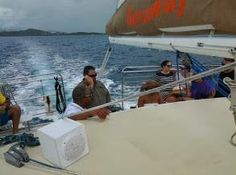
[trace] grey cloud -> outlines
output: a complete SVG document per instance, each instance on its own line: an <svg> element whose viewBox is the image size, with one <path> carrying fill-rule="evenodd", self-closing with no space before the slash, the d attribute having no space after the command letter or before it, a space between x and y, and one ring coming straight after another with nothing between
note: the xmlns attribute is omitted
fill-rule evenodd
<svg viewBox="0 0 236 175"><path fill-rule="evenodd" d="M87 31L104 32L106 22L107 22L112 15L115 10L116 2L118 0L14 0L14 4L12 0L0 0L0 29L7 28L38 28L48 30L73 32L80 31Z"/></svg>
<svg viewBox="0 0 236 175"><path fill-rule="evenodd" d="M12 9L8 8L4 8L0 7L0 18L1 20L10 18L14 16L14 11Z"/></svg>

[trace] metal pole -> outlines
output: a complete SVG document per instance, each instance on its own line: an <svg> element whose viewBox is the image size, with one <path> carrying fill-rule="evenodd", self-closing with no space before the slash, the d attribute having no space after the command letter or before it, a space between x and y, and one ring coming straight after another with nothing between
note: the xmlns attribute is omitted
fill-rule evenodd
<svg viewBox="0 0 236 175"><path fill-rule="evenodd" d="M103 75L103 73L107 64L108 61L111 54L111 47L109 47L106 52L105 56L103 60L102 65L99 72L97 79L100 79Z"/></svg>
<svg viewBox="0 0 236 175"><path fill-rule="evenodd" d="M121 89L122 87L121 91L122 95L121 93L122 96L122 100L124 97L124 76L122 72L122 80ZM124 110L124 101L122 101L122 110Z"/></svg>

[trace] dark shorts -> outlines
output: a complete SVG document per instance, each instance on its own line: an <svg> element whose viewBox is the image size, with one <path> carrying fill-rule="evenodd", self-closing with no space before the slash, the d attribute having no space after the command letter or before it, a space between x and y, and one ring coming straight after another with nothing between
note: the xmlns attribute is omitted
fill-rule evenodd
<svg viewBox="0 0 236 175"><path fill-rule="evenodd" d="M8 123L9 119L10 121L11 119L7 112L6 112L2 114L0 114L0 126L2 126Z"/></svg>

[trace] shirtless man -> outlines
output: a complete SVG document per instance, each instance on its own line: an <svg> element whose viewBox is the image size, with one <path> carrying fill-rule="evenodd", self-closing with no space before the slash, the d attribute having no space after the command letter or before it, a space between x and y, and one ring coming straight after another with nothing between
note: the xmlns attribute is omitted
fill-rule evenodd
<svg viewBox="0 0 236 175"><path fill-rule="evenodd" d="M144 104L156 104L154 103L158 104L162 103L161 97L159 93L160 92L154 92L156 93L147 94L149 95L140 96L138 100L138 107L142 107L146 105ZM157 83L157 82L153 80L148 80L150 81L145 82L143 86L141 87L141 91L144 91L149 90L154 88L159 87L159 83Z"/></svg>

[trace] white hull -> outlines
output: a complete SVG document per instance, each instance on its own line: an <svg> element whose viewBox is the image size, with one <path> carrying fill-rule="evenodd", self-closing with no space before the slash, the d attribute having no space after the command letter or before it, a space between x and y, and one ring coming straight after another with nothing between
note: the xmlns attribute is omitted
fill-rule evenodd
<svg viewBox="0 0 236 175"><path fill-rule="evenodd" d="M142 175L146 174L151 175L155 175L159 174L164 175L209 175L216 174L220 175L224 174L231 175L235 175L236 149L229 143L229 139L235 129L232 113L228 110L230 104L228 100L224 98L214 99L188 101L169 104L164 104L154 107L147 107L129 110L111 114L111 118L101 123L96 117L86 121L81 122L85 124L88 136L89 147L90 151L88 155L67 168L83 175ZM9 175L16 174L33 175L41 175L52 174L50 172L28 166L20 168L16 168L6 163L1 156L0 163L0 174ZM47 162L43 158L39 147L35 148L26 148L26 150L32 158ZM9 146L0 147L0 155L7 150Z"/></svg>
<svg viewBox="0 0 236 175"><path fill-rule="evenodd" d="M172 51L178 50L182 52L189 53L197 54L201 55L214 56L220 57L235 58L236 46L236 37L109 37L109 41L112 43L119 44L134 46L142 47L144 48L159 49L163 50Z"/></svg>

